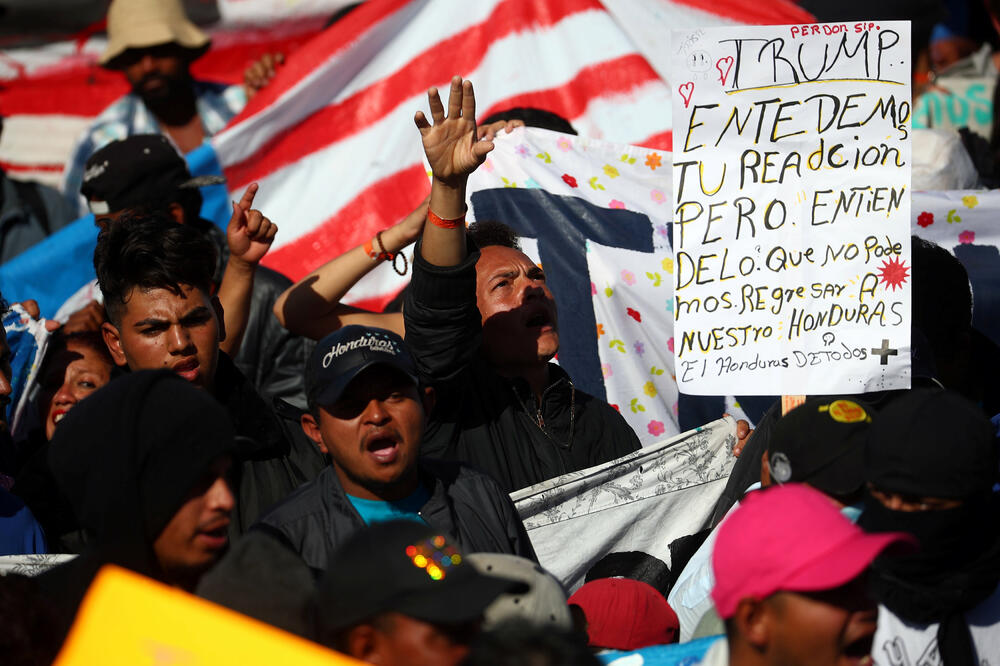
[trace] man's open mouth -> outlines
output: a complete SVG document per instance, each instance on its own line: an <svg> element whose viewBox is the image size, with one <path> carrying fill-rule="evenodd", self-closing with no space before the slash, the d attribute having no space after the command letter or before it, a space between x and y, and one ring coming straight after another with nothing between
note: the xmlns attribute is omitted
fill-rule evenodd
<svg viewBox="0 0 1000 666"><path fill-rule="evenodd" d="M366 452L374 458L377 463L384 464L388 464L394 462L398 456L399 446L399 442L397 437L390 433L376 435L366 440L365 447Z"/></svg>
<svg viewBox="0 0 1000 666"><path fill-rule="evenodd" d="M198 535L205 544L212 549L220 549L226 546L228 542L228 534L229 520L225 519L216 522L198 531Z"/></svg>
<svg viewBox="0 0 1000 666"><path fill-rule="evenodd" d="M180 376L189 381L193 381L199 376L199 363L196 358L192 358L178 363L171 367L173 371Z"/></svg>
<svg viewBox="0 0 1000 666"><path fill-rule="evenodd" d="M537 328L552 325L552 317L546 310L540 310L528 316L525 323L527 328Z"/></svg>

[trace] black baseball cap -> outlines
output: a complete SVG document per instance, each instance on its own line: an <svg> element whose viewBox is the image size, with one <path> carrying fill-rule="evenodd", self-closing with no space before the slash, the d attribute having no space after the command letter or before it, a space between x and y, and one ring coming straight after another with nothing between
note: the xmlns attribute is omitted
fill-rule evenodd
<svg viewBox="0 0 1000 666"><path fill-rule="evenodd" d="M193 179L185 161L164 136L156 134L130 136L124 139L111 142L93 153L86 162L81 192L88 201L91 212L98 214L105 214L154 202L162 201L164 197L180 189L199 188L204 186L224 183L225 179L220 176L200 176Z"/></svg>
<svg viewBox="0 0 1000 666"><path fill-rule="evenodd" d="M865 481L864 466L867 433L872 423L875 412L871 406L851 396L839 397L812 397L777 421L773 427L768 445L768 463L772 480L780 484L792 482L806 483L827 494L835 496L847 496L861 489Z"/></svg>
<svg viewBox="0 0 1000 666"><path fill-rule="evenodd" d="M383 329L350 324L326 336L315 347L306 368L306 390L309 407L326 406L336 403L350 382L363 371L374 365L387 365L401 371L413 380L414 384L419 384L418 375L414 361L401 338L393 332Z"/></svg>
<svg viewBox="0 0 1000 666"><path fill-rule="evenodd" d="M320 636L328 636L382 613L395 612L432 624L445 625L463 624L479 619L489 604L501 594L524 592L528 586L523 582L481 574L448 538L430 527L409 519L373 524L352 535L329 559L327 569L318 586L314 606Z"/></svg>

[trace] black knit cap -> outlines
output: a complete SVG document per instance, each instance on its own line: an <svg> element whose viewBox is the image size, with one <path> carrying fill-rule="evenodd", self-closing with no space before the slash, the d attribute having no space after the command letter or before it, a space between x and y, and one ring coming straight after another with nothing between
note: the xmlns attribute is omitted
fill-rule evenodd
<svg viewBox="0 0 1000 666"><path fill-rule="evenodd" d="M48 459L55 479L72 504L80 524L95 535L97 543L128 541L151 544L185 501L190 491L219 457L235 453L235 431L226 411L211 395L167 370L132 372L109 383L77 404L60 423L51 442Z"/></svg>

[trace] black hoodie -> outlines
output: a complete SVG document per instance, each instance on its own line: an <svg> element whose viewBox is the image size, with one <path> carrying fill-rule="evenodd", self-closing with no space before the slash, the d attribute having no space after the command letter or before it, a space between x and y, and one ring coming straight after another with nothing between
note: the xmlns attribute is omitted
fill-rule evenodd
<svg viewBox="0 0 1000 666"><path fill-rule="evenodd" d="M194 486L220 457L234 454L235 432L224 408L212 397L166 370L134 372L112 382L81 402L62 421L51 442L49 461L54 478L73 506L79 523L93 538L87 550L78 559L38 576L39 586L61 610L66 631L90 583L102 565L112 563L163 581L163 574L152 551L152 543L183 504Z"/></svg>

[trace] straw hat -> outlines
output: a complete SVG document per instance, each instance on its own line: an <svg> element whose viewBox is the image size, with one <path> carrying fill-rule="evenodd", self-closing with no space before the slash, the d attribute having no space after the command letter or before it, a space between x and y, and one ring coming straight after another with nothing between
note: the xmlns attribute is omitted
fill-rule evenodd
<svg viewBox="0 0 1000 666"><path fill-rule="evenodd" d="M180 0L113 0L108 11L107 22L108 44L100 59L100 64L110 69L117 69L115 60L130 48L143 48L173 42L191 51L190 60L196 59L209 48L210 38L189 21L185 14Z"/></svg>

